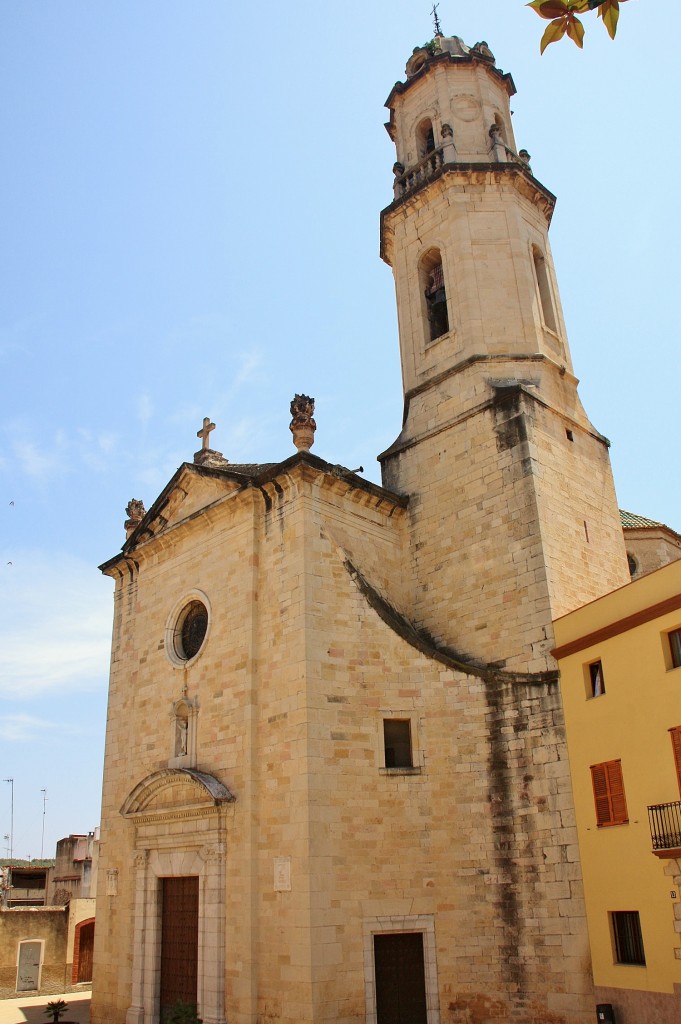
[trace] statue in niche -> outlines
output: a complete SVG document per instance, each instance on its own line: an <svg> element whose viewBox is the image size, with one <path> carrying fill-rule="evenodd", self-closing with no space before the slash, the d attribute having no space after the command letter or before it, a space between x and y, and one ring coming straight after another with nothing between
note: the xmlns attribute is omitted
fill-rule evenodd
<svg viewBox="0 0 681 1024"><path fill-rule="evenodd" d="M180 714L176 720L176 751L175 756L185 756L188 752L188 718Z"/></svg>
<svg viewBox="0 0 681 1024"><path fill-rule="evenodd" d="M182 697L174 701L170 710L169 721L170 734L169 738L169 768L182 768L195 767L196 760L198 699L186 696L186 687L183 687Z"/></svg>
<svg viewBox="0 0 681 1024"><path fill-rule="evenodd" d="M430 327L430 341L435 340L449 331L449 327L443 269L441 264L437 264L430 269L427 280L427 285L425 292L428 319Z"/></svg>

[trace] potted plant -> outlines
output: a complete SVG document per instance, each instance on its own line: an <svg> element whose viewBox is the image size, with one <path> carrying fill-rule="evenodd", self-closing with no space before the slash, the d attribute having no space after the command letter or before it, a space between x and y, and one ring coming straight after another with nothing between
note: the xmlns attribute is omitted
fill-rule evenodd
<svg viewBox="0 0 681 1024"><path fill-rule="evenodd" d="M61 1000L55 1000L47 1003L44 1013L56 1024L60 1021L61 1017L66 1013L67 1005L65 1001L60 999Z"/></svg>
<svg viewBox="0 0 681 1024"><path fill-rule="evenodd" d="M202 1024L202 1020L198 1016L198 1008L196 1003L191 1003L179 1001L172 1006L165 1008L162 1013L162 1024Z"/></svg>

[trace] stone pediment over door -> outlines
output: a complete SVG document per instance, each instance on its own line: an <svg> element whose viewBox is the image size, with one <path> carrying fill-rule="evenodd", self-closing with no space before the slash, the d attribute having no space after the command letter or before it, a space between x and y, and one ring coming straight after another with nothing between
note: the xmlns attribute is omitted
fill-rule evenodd
<svg viewBox="0 0 681 1024"><path fill-rule="evenodd" d="M218 780L212 775L192 769L176 768L166 768L149 775L134 788L124 802L120 810L121 816L141 822L162 819L192 817L215 813L224 805L235 800L234 795Z"/></svg>

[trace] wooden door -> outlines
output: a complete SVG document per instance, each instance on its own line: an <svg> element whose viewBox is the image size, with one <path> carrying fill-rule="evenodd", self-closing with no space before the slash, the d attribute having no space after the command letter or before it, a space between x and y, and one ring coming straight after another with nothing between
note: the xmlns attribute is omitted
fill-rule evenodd
<svg viewBox="0 0 681 1024"><path fill-rule="evenodd" d="M79 952L77 982L80 983L92 981L93 954L95 921L93 921L82 925L79 931Z"/></svg>
<svg viewBox="0 0 681 1024"><path fill-rule="evenodd" d="M197 1004L198 927L199 877L162 877L161 950L160 1008L162 1013L165 1008L174 1006L177 1002Z"/></svg>
<svg viewBox="0 0 681 1024"><path fill-rule="evenodd" d="M423 933L390 933L374 936L374 952L376 991L377 1024L427 1024L427 1017L423 941Z"/></svg>

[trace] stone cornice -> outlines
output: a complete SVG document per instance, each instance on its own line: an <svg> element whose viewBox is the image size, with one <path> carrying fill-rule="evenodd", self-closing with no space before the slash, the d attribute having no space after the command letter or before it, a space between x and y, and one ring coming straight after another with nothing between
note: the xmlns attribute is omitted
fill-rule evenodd
<svg viewBox="0 0 681 1024"><path fill-rule="evenodd" d="M499 388L498 393L434 428L416 436L404 436L404 430L390 447L378 456L378 461L382 463L387 459L439 434L499 404L503 397ZM589 430L582 424L547 402L533 390L519 382L503 390L509 398L513 391L520 391L526 398L548 410L560 418L572 430L589 435L607 447L611 446L609 440L594 429ZM404 423L406 424L409 408L410 398L428 389L424 386L410 392L405 399ZM539 355L535 357L525 357L533 360L551 362L547 357ZM458 371L454 368L440 376L445 379ZM475 357L466 363L478 360L485 360L490 357ZM516 360L520 357L498 357ZM428 382L428 387L434 386L435 382Z"/></svg>
<svg viewBox="0 0 681 1024"><path fill-rule="evenodd" d="M444 163L417 187L396 199L380 213L380 256L387 264L392 266L392 233L389 227L389 222L397 212L424 201L429 191L436 187L444 189L451 185L493 186L508 182L525 198L541 211L549 226L557 198L534 177L523 163L457 163Z"/></svg>

